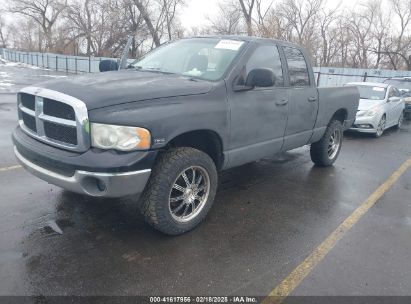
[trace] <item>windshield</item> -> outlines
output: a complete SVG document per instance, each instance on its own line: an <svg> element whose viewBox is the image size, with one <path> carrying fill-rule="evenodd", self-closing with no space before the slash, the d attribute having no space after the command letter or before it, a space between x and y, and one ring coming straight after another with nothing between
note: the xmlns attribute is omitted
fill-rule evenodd
<svg viewBox="0 0 411 304"><path fill-rule="evenodd" d="M389 79L383 82L385 83L393 85L399 89L411 90L411 81L407 81L396 79Z"/></svg>
<svg viewBox="0 0 411 304"><path fill-rule="evenodd" d="M362 85L356 85L359 91L361 100L362 99L377 100L384 100L385 98L387 89L382 87L377 87Z"/></svg>
<svg viewBox="0 0 411 304"><path fill-rule="evenodd" d="M184 39L163 46L149 53L141 59L136 61L131 65L136 68L142 70L154 71L177 74L214 81L222 78L229 66L240 51L245 43L243 41L202 38Z"/></svg>

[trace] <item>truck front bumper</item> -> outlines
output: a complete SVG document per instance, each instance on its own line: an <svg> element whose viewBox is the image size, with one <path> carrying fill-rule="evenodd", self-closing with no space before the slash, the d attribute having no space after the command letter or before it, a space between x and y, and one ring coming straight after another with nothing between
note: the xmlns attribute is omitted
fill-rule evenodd
<svg viewBox="0 0 411 304"><path fill-rule="evenodd" d="M113 151L94 151L90 150L84 153L74 153L49 146L30 137L17 128L13 134L14 150L15 155L19 163L28 171L39 178L50 183L70 191L95 197L121 197L131 195L138 195L142 193L146 185L151 174L151 167L154 161L157 152L140 152L116 155Z"/></svg>
<svg viewBox="0 0 411 304"><path fill-rule="evenodd" d="M142 192L151 174L151 169L122 173L110 173L90 172L78 170L75 171L73 176L65 176L41 167L31 162L22 156L18 151L16 147L14 147L14 152L19 163L27 170L34 175L43 180L67 190L78 193L96 197L120 197L134 194Z"/></svg>

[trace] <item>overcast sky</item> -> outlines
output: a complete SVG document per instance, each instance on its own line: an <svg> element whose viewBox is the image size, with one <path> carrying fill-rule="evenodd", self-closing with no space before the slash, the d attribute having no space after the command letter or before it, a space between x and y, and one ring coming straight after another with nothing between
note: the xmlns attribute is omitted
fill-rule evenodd
<svg viewBox="0 0 411 304"><path fill-rule="evenodd" d="M184 28L200 27L207 23L206 15L211 16L215 15L218 8L218 0L187 0L186 5L181 15L181 23Z"/></svg>
<svg viewBox="0 0 411 304"><path fill-rule="evenodd" d="M218 8L218 3L222 0L186 0L186 5L182 12L180 16L182 25L185 28L200 27L203 25L207 24L207 16L212 16L217 14ZM341 2L341 8L344 7L353 6L357 4L362 1L356 0L327 0L327 6L332 7L337 7ZM265 1L268 3L269 1Z"/></svg>

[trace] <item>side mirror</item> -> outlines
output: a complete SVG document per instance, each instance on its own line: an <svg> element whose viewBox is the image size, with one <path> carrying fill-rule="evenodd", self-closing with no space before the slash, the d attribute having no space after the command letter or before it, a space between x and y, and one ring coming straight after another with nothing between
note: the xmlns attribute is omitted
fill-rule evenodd
<svg viewBox="0 0 411 304"><path fill-rule="evenodd" d="M117 61L113 60L102 60L99 65L99 68L100 72L115 71L116 71L119 69L119 65L118 65Z"/></svg>
<svg viewBox="0 0 411 304"><path fill-rule="evenodd" d="M407 97L411 96L410 95L410 90L406 89L400 89L400 91L402 94L402 96Z"/></svg>
<svg viewBox="0 0 411 304"><path fill-rule="evenodd" d="M396 102L400 100L400 97L392 96L393 97L389 97L387 101L388 103L391 102Z"/></svg>
<svg viewBox="0 0 411 304"><path fill-rule="evenodd" d="M275 82L275 76L271 69L257 68L259 69L254 69L249 72L245 85L247 87L269 87L274 86Z"/></svg>

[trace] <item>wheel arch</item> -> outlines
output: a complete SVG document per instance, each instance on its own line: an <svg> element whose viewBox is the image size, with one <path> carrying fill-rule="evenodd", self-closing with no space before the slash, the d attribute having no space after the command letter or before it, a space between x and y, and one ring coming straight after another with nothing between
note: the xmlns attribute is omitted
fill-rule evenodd
<svg viewBox="0 0 411 304"><path fill-rule="evenodd" d="M347 109L344 108L340 108L334 113L330 121L337 120L341 122L343 125L345 121L346 121L348 117L348 113Z"/></svg>
<svg viewBox="0 0 411 304"><path fill-rule="evenodd" d="M201 130L196 130L185 132L176 136L168 142L166 148L168 149L176 147L189 147L197 149L205 153L211 157L215 164L218 170L220 170L224 164L223 143L222 139L218 133L212 130L206 129L199 129Z"/></svg>

